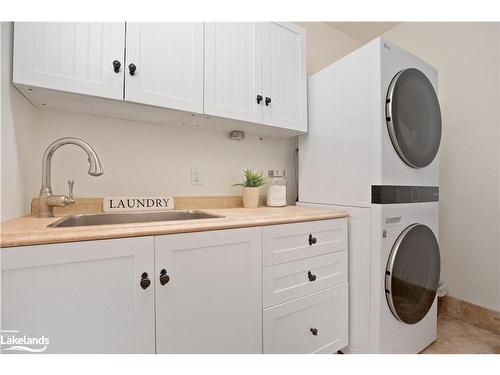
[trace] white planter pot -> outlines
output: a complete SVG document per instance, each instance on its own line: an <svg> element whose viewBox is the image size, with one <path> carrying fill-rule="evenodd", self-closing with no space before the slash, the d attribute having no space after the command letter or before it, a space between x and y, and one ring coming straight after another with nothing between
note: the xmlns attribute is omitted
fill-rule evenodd
<svg viewBox="0 0 500 375"><path fill-rule="evenodd" d="M260 188L258 187L244 187L243 190L243 204L244 208L257 208L259 203L259 196Z"/></svg>

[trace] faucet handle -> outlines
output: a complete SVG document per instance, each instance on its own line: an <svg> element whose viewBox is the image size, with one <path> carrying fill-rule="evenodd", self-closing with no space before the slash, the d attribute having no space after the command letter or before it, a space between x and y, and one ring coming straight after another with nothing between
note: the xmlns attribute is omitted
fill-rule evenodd
<svg viewBox="0 0 500 375"><path fill-rule="evenodd" d="M69 206L73 206L75 204L75 200L73 196L74 179L69 179L68 182L68 187L69 191L68 196L66 200L66 204Z"/></svg>

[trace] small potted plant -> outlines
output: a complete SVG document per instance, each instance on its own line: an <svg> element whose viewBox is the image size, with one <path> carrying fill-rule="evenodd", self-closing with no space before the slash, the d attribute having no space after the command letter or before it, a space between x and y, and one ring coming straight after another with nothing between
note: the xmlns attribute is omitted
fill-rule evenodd
<svg viewBox="0 0 500 375"><path fill-rule="evenodd" d="M259 203L259 197L260 187L264 185L266 181L261 172L254 172L250 169L244 170L244 179L242 183L236 184L232 186L243 186L243 204L244 208L257 208Z"/></svg>

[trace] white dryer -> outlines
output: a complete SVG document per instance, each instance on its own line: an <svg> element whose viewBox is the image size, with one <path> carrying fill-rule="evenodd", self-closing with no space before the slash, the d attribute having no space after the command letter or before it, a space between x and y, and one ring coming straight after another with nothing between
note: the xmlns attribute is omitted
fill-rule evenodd
<svg viewBox="0 0 500 375"><path fill-rule="evenodd" d="M435 340L437 313L435 295L439 279L439 251L436 239L438 235L438 154L441 137L441 116L437 93L437 71L425 62L385 40L378 38L310 77L308 84L308 133L299 137L299 204L344 210L349 213L349 345L344 351L350 353L417 353Z"/></svg>
<svg viewBox="0 0 500 375"><path fill-rule="evenodd" d="M427 63L398 47L382 39L378 38L310 77L308 83L308 133L299 137L299 197L300 201L366 207L372 204L372 186L379 190L385 186L438 186L438 153L441 137L441 114L437 94L437 71Z"/></svg>
<svg viewBox="0 0 500 375"><path fill-rule="evenodd" d="M426 202L424 203L405 203L381 205L374 205L370 208L365 208L299 203L303 206L327 208L347 211L350 215L349 238L349 346L344 349L344 353L419 353L437 338L437 299L436 295L440 276L440 255L438 241L438 202Z"/></svg>

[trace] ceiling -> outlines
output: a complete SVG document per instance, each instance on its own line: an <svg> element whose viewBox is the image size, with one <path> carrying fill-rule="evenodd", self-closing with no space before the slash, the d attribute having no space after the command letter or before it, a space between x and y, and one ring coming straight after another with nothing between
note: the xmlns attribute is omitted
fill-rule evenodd
<svg viewBox="0 0 500 375"><path fill-rule="evenodd" d="M387 31L400 24L400 22L325 22L330 26L345 34L354 39L364 44L381 35Z"/></svg>

